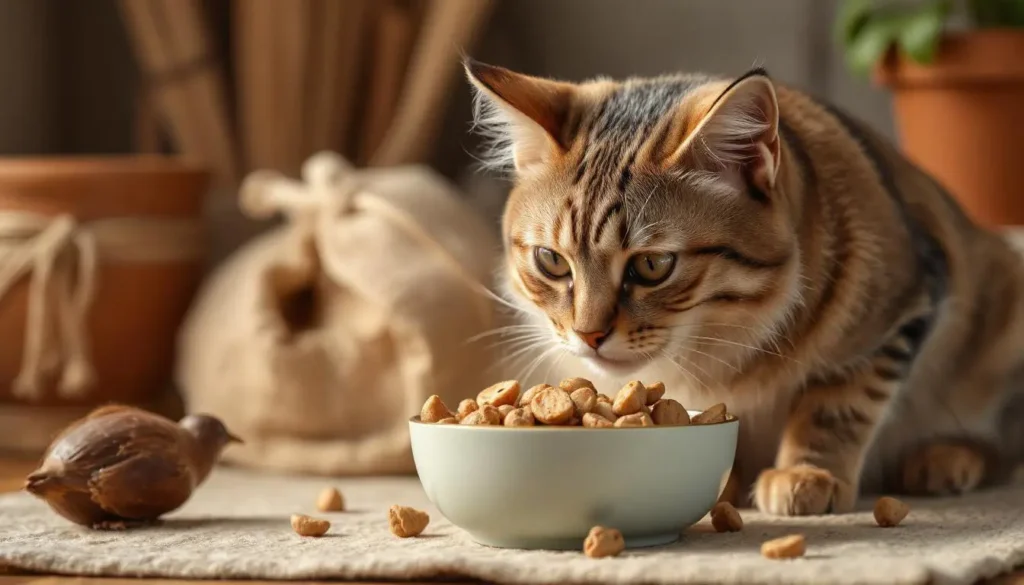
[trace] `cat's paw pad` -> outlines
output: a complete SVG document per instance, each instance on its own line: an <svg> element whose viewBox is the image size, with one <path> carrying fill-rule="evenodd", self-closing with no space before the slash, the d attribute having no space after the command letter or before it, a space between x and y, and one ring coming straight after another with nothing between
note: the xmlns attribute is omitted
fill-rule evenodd
<svg viewBox="0 0 1024 585"><path fill-rule="evenodd" d="M912 494L935 495L962 494L973 490L981 484L985 471L985 458L978 450L966 445L939 443L934 443L920 449L906 459L903 469L904 490Z"/></svg>
<svg viewBox="0 0 1024 585"><path fill-rule="evenodd" d="M798 516L828 514L835 511L840 482L828 470L806 465L800 465L781 469L769 469L762 472L756 482L754 497L758 509L769 514L784 516Z"/></svg>

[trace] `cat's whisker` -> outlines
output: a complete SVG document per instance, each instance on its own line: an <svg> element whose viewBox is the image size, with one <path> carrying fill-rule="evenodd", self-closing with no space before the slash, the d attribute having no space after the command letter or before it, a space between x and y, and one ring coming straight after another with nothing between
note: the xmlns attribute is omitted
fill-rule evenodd
<svg viewBox="0 0 1024 585"><path fill-rule="evenodd" d="M540 326L531 324L523 324L519 325L511 325L495 328L470 337L466 343L472 343L491 336L502 335L511 331L529 331L546 332L544 328Z"/></svg>
<svg viewBox="0 0 1024 585"><path fill-rule="evenodd" d="M492 300L509 309L525 315L530 315L530 312L521 307L517 306L488 288L482 285L473 287L474 291Z"/></svg>
<svg viewBox="0 0 1024 585"><path fill-rule="evenodd" d="M696 349L692 347L688 347L686 351L689 351L716 361L729 368L735 373L741 373L739 368L723 359L713 355Z"/></svg>
<svg viewBox="0 0 1024 585"><path fill-rule="evenodd" d="M518 378L525 381L530 379L529 378L540 364L542 364L552 353L561 349L561 344L555 343L554 345L543 352L533 360L524 372L524 373Z"/></svg>
<svg viewBox="0 0 1024 585"><path fill-rule="evenodd" d="M707 390L707 384L699 377L694 374L684 366L676 361L671 354L669 354L663 347L660 351L666 359L682 373L686 379L694 381L700 385L702 389ZM689 360L687 360L688 363L699 368L700 367ZM679 357L686 359L684 355ZM703 372L707 375L706 371Z"/></svg>

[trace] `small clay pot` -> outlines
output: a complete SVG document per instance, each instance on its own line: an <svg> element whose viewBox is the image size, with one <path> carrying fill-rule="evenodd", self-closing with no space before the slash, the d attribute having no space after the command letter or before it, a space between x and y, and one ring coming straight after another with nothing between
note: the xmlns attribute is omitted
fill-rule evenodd
<svg viewBox="0 0 1024 585"><path fill-rule="evenodd" d="M176 333L202 277L203 259L119 263L104 260L101 251L96 272L96 290L86 323L91 360L96 376L94 385L78 399L59 395L54 376L48 377L40 399L29 401L14 398L11 385L21 369L31 273L22 277L0 300L0 422L28 418L14 448L34 448L33 442L50 439L48 429L62 424L97 405L114 402L152 408L166 398L173 364ZM171 157L126 156L87 158L0 158L0 213L19 211L50 216L68 214L81 224L108 218L173 218L200 221L210 174L203 168Z"/></svg>
<svg viewBox="0 0 1024 585"><path fill-rule="evenodd" d="M941 182L975 220L989 227L1024 224L1024 167L1021 163L1021 142L1024 135L1024 32L1015 30L984 29L960 34L952 34L943 39L936 60L930 65L920 65L892 51L876 70L876 81L893 92L896 127L902 148L907 155Z"/></svg>

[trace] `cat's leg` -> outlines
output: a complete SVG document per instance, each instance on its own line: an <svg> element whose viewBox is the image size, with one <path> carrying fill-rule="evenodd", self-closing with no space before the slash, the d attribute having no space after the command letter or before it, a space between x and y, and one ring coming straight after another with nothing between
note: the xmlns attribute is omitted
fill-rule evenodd
<svg viewBox="0 0 1024 585"><path fill-rule="evenodd" d="M833 379L814 381L800 394L788 418L776 457L775 468L762 471L754 486L754 501L760 510L771 514L792 516L850 512L855 504L864 457L887 405L899 384L900 372L877 362Z"/></svg>
<svg viewBox="0 0 1024 585"><path fill-rule="evenodd" d="M982 484L991 468L988 452L979 445L951 440L938 440L915 450L905 460L903 466L902 481L903 491L916 495L938 495L961 494L974 490Z"/></svg>

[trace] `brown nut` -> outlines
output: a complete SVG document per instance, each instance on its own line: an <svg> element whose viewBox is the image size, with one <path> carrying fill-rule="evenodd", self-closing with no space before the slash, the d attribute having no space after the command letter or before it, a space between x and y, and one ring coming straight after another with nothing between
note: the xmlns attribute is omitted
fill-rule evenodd
<svg viewBox="0 0 1024 585"><path fill-rule="evenodd" d="M646 403L646 391L642 383L638 381L631 381L619 390L613 402L613 412L619 416L633 414L641 411Z"/></svg>
<svg viewBox="0 0 1024 585"><path fill-rule="evenodd" d="M646 405L654 405L658 400L662 399L665 393L665 384L659 381L644 385L647 392L647 396Z"/></svg>
<svg viewBox="0 0 1024 585"><path fill-rule="evenodd" d="M596 391L592 388L585 387L574 390L569 396L574 404L574 411L576 417L582 418L584 414L592 411L597 403L596 398Z"/></svg>
<svg viewBox="0 0 1024 585"><path fill-rule="evenodd" d="M457 412L457 417L460 421L473 412L478 411L479 406L474 399L464 399L459 404Z"/></svg>
<svg viewBox="0 0 1024 585"><path fill-rule="evenodd" d="M442 419L451 417L452 414L443 402L440 397L436 395L432 395L427 400L422 407L420 415L422 421L428 423L436 423Z"/></svg>
<svg viewBox="0 0 1024 585"><path fill-rule="evenodd" d="M679 402L672 399L662 399L655 403L651 410L651 417L656 425L677 426L687 425L691 422L688 412Z"/></svg>
<svg viewBox="0 0 1024 585"><path fill-rule="evenodd" d="M563 379L559 384L559 388L570 394L579 389L584 388L589 388L595 391L596 395L596 389L592 382L584 378L576 377L572 378Z"/></svg>
<svg viewBox="0 0 1024 585"><path fill-rule="evenodd" d="M716 532L737 532L742 530L743 524L742 518L734 506L728 502L718 502L712 509L710 513L712 524Z"/></svg>
<svg viewBox="0 0 1024 585"><path fill-rule="evenodd" d="M601 402L597 402L592 412L599 415L612 422L616 421L618 417L614 412L611 403Z"/></svg>
<svg viewBox="0 0 1024 585"><path fill-rule="evenodd" d="M535 419L549 425L561 425L567 423L574 414L574 404L566 392L557 388L548 387L539 391L533 398L530 404Z"/></svg>
<svg viewBox="0 0 1024 585"><path fill-rule="evenodd" d="M512 405L516 405L520 391L520 386L518 381L514 380L508 380L500 382L489 387L480 392L477 397L477 403L481 406L490 404L495 407L507 404Z"/></svg>
<svg viewBox="0 0 1024 585"><path fill-rule="evenodd" d="M806 551L806 545L804 535L796 534L774 539L763 543L761 547L761 553L765 558L774 559L788 559L802 557Z"/></svg>
<svg viewBox="0 0 1024 585"><path fill-rule="evenodd" d="M292 528L297 535L311 537L318 537L323 535L330 529L330 521L319 519L304 515L292 515L290 520Z"/></svg>
<svg viewBox="0 0 1024 585"><path fill-rule="evenodd" d="M409 507L397 505L390 506L388 514L390 531L398 537L405 538L417 536L422 533L427 526L430 520L429 515L425 512Z"/></svg>
<svg viewBox="0 0 1024 585"><path fill-rule="evenodd" d="M598 403L606 403L610 405L613 403L612 399L606 395L602 393L598 393L596 398Z"/></svg>
<svg viewBox="0 0 1024 585"><path fill-rule="evenodd" d="M590 413L585 413L582 418L582 426L589 428L609 428L615 425L609 420L598 414L592 412Z"/></svg>
<svg viewBox="0 0 1024 585"><path fill-rule="evenodd" d="M878 499L874 507L874 517L877 524L881 527L894 527L898 525L905 519L909 512L909 506L905 503L895 498L885 496Z"/></svg>
<svg viewBox="0 0 1024 585"><path fill-rule="evenodd" d="M650 416L643 412L640 412L632 414L626 415L619 418L614 422L614 427L643 427L654 426L654 423Z"/></svg>
<svg viewBox="0 0 1024 585"><path fill-rule="evenodd" d="M436 424L459 424L459 420L455 417L451 417L439 420Z"/></svg>
<svg viewBox="0 0 1024 585"><path fill-rule="evenodd" d="M589 532L584 542L584 546L583 550L586 556L593 558L600 558L619 555L625 548L624 537L618 529L595 526Z"/></svg>
<svg viewBox="0 0 1024 585"><path fill-rule="evenodd" d="M319 495L317 501L317 509L322 512L337 511L342 511L345 509L343 496L336 488L325 488Z"/></svg>
<svg viewBox="0 0 1024 585"><path fill-rule="evenodd" d="M552 388L552 386L545 384L539 384L530 388L523 393L521 395L518 401L518 406L522 407L530 404L538 392L547 388Z"/></svg>
<svg viewBox="0 0 1024 585"><path fill-rule="evenodd" d="M512 405L503 405L498 407L498 411L502 420L504 420L510 412L516 409L516 407Z"/></svg>
<svg viewBox="0 0 1024 585"><path fill-rule="evenodd" d="M504 426L511 427L535 426L535 421L531 411L526 408L518 408L520 409L515 409L508 413L504 419Z"/></svg>
<svg viewBox="0 0 1024 585"><path fill-rule="evenodd" d="M699 414L692 417L691 422L693 424L711 424L723 422L727 420L727 413L725 403L718 403L706 409Z"/></svg>

